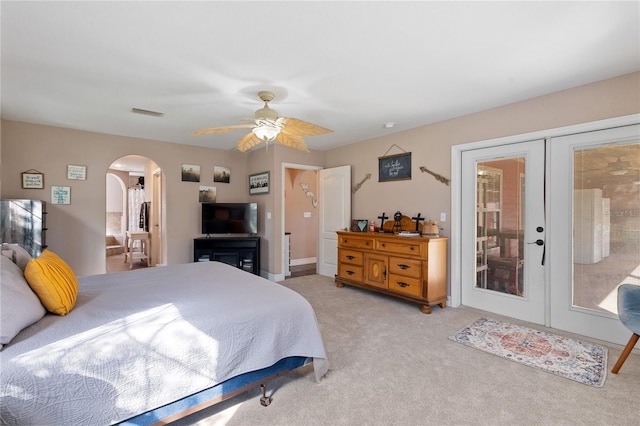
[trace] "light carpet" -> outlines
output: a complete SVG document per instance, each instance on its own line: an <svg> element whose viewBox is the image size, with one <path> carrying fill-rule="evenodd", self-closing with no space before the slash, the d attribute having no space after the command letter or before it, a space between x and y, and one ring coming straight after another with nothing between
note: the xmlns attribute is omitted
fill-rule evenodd
<svg viewBox="0 0 640 426"><path fill-rule="evenodd" d="M608 349L596 344L554 334L488 318L480 318L448 338L454 341L524 365L532 367L594 387L603 387L606 378Z"/></svg>
<svg viewBox="0 0 640 426"><path fill-rule="evenodd" d="M173 426L369 426L411 426L418 425L463 426L479 425L498 426L530 425L543 426L606 425L629 426L637 424L638 385L640 381L640 355L632 353L620 374L607 376L606 386L599 388L588 386L493 356L464 346L447 338L478 318L491 316L500 320L547 331L551 329L465 307L447 308L434 307L431 315L420 313L419 305L351 287L337 288L333 278L311 275L286 280L280 283L302 295L311 303L316 313L329 359L330 371L318 384L314 379L312 368L303 367L270 383L266 389L273 398L272 404L264 408L259 401L261 390L257 388L176 422ZM616 359L623 347L616 345L607 345L611 359ZM574 338L582 337L553 329L553 333Z"/></svg>

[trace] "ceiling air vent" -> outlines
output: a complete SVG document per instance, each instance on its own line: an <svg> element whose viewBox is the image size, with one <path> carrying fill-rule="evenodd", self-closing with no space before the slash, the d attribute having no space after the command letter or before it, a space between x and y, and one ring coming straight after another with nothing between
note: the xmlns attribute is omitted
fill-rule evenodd
<svg viewBox="0 0 640 426"><path fill-rule="evenodd" d="M131 112L139 114L147 115L156 117L160 117L164 116L164 113L149 110L137 108L133 108L132 107Z"/></svg>

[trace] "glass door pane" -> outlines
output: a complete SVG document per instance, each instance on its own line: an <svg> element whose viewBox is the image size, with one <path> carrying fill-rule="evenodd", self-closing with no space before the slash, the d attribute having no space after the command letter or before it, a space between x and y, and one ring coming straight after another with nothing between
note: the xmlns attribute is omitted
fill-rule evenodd
<svg viewBox="0 0 640 426"><path fill-rule="evenodd" d="M576 148L573 153L574 173L573 202L573 273L572 306L598 312L603 315L614 316L617 312L617 287L624 282L637 282L640 273L640 142L622 144L612 144L596 147Z"/></svg>
<svg viewBox="0 0 640 426"><path fill-rule="evenodd" d="M544 242L545 237L544 194L545 146L544 139L524 142L493 146L465 151L461 155L461 282L461 301L464 305L542 325L545 318L545 267L542 261L545 249ZM543 245L525 244L539 239Z"/></svg>
<svg viewBox="0 0 640 426"><path fill-rule="evenodd" d="M525 157L512 158L478 162L476 169L477 188L476 199L476 287L518 296L524 296L523 275L524 267L523 232L523 213Z"/></svg>

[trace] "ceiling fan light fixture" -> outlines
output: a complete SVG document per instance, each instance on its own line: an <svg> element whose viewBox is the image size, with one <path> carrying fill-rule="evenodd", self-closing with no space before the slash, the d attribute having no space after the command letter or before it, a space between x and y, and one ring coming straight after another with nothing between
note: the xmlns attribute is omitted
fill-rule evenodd
<svg viewBox="0 0 640 426"><path fill-rule="evenodd" d="M263 108L256 110L255 114L255 118L258 119L271 119L275 120L278 119L278 115L276 111L268 107L268 106L265 102L265 104L264 108Z"/></svg>
<svg viewBox="0 0 640 426"><path fill-rule="evenodd" d="M261 126L257 126L251 130L260 140L267 142L275 140L279 133L280 129L274 126L263 125Z"/></svg>

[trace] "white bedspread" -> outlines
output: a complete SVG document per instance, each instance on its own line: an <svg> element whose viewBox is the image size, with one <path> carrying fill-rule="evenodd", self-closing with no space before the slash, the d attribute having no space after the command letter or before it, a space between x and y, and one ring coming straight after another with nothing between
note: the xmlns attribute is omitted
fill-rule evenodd
<svg viewBox="0 0 640 426"><path fill-rule="evenodd" d="M76 307L66 317L48 315L21 333L0 351L0 419L10 424L59 425L101 425L117 422L205 389L234 376L267 367L288 356L313 357L316 380L327 372L328 363L314 311L302 296L278 284L218 262L200 262L82 278Z"/></svg>

